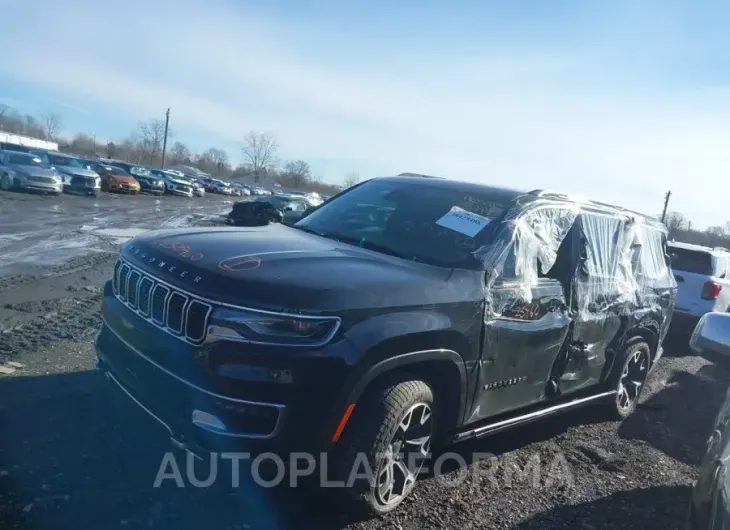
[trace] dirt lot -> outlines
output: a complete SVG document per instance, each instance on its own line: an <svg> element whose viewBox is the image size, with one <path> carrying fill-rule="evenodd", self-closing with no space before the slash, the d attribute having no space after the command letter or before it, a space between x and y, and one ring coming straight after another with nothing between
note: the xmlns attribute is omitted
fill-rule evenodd
<svg viewBox="0 0 730 530"><path fill-rule="evenodd" d="M98 199L66 196L55 198L0 192L0 363L14 360L24 366L0 378L0 520L2 528L63 529L211 528L354 529L394 528L581 529L681 528L709 428L730 381L729 368L686 353L678 341L655 369L639 410L623 424L599 421L587 409L454 449L468 462L474 452L493 453L497 457L462 467L455 465L420 481L415 494L395 513L384 518L361 520L340 512L336 506L318 507L304 493L283 489L232 488L230 480L219 480L208 488L178 487L169 479L156 488L154 482L165 452L172 451L161 428L94 371L93 336L99 324L100 287L110 274L118 244L138 231L162 227L211 224L230 207L230 199L211 197L197 199L107 196Z"/></svg>

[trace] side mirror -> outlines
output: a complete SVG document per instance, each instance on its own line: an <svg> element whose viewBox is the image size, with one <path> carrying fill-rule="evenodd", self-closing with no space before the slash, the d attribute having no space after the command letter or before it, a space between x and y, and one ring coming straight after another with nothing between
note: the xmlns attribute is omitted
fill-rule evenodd
<svg viewBox="0 0 730 530"><path fill-rule="evenodd" d="M701 317L694 330L690 339L689 345L693 351L699 354L706 352L722 355L726 355L730 356L730 313L714 312L710 312L705 314Z"/></svg>
<svg viewBox="0 0 730 530"><path fill-rule="evenodd" d="M290 206L286 206L284 209L285 212L288 212L293 211L293 208Z"/></svg>

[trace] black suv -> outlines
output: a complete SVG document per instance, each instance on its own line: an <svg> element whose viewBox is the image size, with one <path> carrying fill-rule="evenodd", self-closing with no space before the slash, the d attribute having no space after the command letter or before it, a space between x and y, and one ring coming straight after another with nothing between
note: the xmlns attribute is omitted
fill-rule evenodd
<svg viewBox="0 0 730 530"><path fill-rule="evenodd" d="M103 294L103 326L96 339L99 368L165 426L175 444L196 454L225 451L300 451L327 456L328 479L345 481L350 487L340 490L377 514L392 510L410 493L426 456L434 445L479 437L591 402L619 420L633 412L647 376L662 354L662 345L673 310L676 284L669 268L664 224L632 211L551 192L526 192L422 176L374 178L347 189L288 226L278 223L255 227L188 228L148 232L126 243ZM351 481L353 468L364 454L373 474Z"/></svg>
<svg viewBox="0 0 730 530"><path fill-rule="evenodd" d="M256 226L265 225L271 222L282 222L288 225L299 219L311 206L301 197L286 195L272 195L270 196L256 196L239 201L233 204L232 208L227 217L228 222L237 226Z"/></svg>

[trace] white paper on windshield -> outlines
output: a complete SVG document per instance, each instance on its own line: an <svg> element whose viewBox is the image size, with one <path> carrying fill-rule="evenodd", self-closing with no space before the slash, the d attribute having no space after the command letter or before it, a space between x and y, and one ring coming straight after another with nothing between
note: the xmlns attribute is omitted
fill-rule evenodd
<svg viewBox="0 0 730 530"><path fill-rule="evenodd" d="M441 226L458 232L473 238L477 234L490 223L490 219L468 211L455 206L435 223Z"/></svg>

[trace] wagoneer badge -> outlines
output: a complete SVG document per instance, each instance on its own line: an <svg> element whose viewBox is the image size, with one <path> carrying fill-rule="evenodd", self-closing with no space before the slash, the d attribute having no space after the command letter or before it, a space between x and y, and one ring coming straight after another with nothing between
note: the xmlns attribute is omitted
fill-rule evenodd
<svg viewBox="0 0 730 530"><path fill-rule="evenodd" d="M140 259L148 263L157 265L159 268L164 269L169 273L175 274L181 278L189 278L189 271L185 270L178 271L178 269L176 265L171 266L161 258L158 258L143 251L135 245L129 245L129 251ZM193 283L199 283L202 279L202 277L198 275L191 279Z"/></svg>

